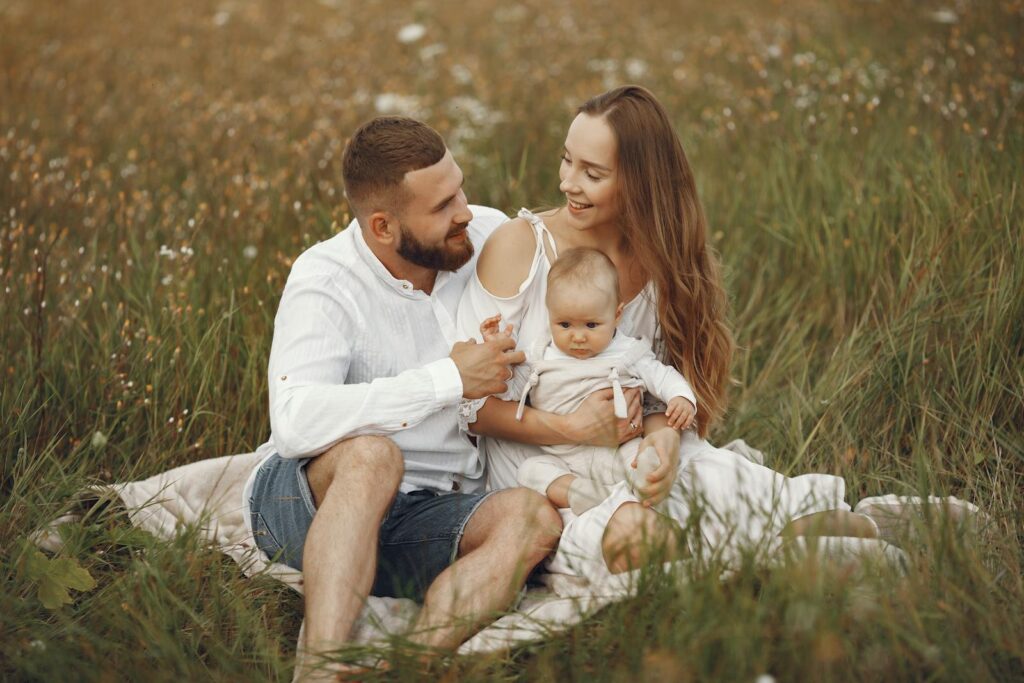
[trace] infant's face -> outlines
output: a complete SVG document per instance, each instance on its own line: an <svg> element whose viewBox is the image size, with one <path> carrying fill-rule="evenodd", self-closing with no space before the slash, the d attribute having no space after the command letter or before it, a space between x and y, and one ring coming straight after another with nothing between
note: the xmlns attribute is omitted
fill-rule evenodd
<svg viewBox="0 0 1024 683"><path fill-rule="evenodd" d="M591 358L607 348L611 342L621 313L621 308L612 296L599 288L561 282L557 289L549 292L548 303L551 336L556 347L565 353L579 359Z"/></svg>

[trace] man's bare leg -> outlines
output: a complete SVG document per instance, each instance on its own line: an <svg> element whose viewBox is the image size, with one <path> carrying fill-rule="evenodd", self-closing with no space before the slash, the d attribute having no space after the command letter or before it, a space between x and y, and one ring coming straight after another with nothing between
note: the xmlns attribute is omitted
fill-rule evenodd
<svg viewBox="0 0 1024 683"><path fill-rule="evenodd" d="M400 450L391 440L381 437L357 437L339 443L306 465L306 474L317 508L305 542L303 557L305 608L305 651L314 657L305 658L311 676L316 676L316 653L337 649L346 642L371 590L375 574L379 527L397 492L403 473L403 459Z"/></svg>
<svg viewBox="0 0 1024 683"><path fill-rule="evenodd" d="M483 502L467 523L459 548L459 558L436 578L428 590L411 639L420 644L437 648L455 648L496 613L510 606L529 573L556 545L562 528L560 516L544 497L528 489L517 488L498 492Z"/></svg>

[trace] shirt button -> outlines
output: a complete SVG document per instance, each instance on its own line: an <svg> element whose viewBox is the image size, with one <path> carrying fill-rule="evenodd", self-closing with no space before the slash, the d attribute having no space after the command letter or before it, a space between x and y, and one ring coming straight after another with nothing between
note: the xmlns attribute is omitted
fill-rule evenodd
<svg viewBox="0 0 1024 683"><path fill-rule="evenodd" d="M280 379L283 380L281 381L287 380L287 375L282 375Z"/></svg>
<svg viewBox="0 0 1024 683"><path fill-rule="evenodd" d="M452 486L452 490L453 492L457 492L459 491L461 487L459 481L453 481Z"/></svg>
<svg viewBox="0 0 1024 683"><path fill-rule="evenodd" d="M408 283L403 283L402 285L403 289L409 290L407 289L409 289L411 285Z"/></svg>
<svg viewBox="0 0 1024 683"><path fill-rule="evenodd" d="M401 427L406 428L408 425L408 423L406 422L402 422L401 425Z"/></svg>

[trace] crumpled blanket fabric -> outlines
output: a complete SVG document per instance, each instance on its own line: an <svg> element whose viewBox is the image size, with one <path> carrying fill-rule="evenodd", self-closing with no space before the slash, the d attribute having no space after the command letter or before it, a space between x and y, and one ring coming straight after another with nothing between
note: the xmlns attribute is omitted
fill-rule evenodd
<svg viewBox="0 0 1024 683"><path fill-rule="evenodd" d="M132 524L162 539L171 539L183 525L197 526L207 541L237 562L245 575L267 574L302 593L302 573L282 564L272 563L257 547L243 520L242 493L247 477L261 459L255 452L207 459L172 469L143 480L90 488L93 495L121 498ZM459 654L495 652L520 644L540 640L571 627L608 604L632 595L638 583L636 574L620 574L596 586L576 576L549 574L544 577L545 585L525 591L515 609L479 632L458 649ZM418 613L419 605L408 599L369 597L365 608L353 631L353 641L361 644L384 643L386 636L405 633ZM59 552L62 542L58 530L61 525L79 521L80 514L65 514L32 534L32 540L40 547L51 552ZM759 464L764 460L761 453L739 440L725 446ZM857 553L857 548L843 546L837 555ZM871 551L870 544L855 543L859 548Z"/></svg>

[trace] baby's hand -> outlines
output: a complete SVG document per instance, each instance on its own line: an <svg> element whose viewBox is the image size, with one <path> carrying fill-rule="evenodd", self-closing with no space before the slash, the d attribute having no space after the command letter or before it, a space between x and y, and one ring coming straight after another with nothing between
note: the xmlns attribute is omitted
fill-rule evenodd
<svg viewBox="0 0 1024 683"><path fill-rule="evenodd" d="M500 325L501 315L498 314L484 320L480 325L480 332L482 337L485 342L490 341L502 335L511 337L513 326L509 323L503 332Z"/></svg>
<svg viewBox="0 0 1024 683"><path fill-rule="evenodd" d="M666 413L668 421L668 426L674 429L681 430L688 428L692 424L695 414L695 406L688 400L680 396L676 396L669 401Z"/></svg>

